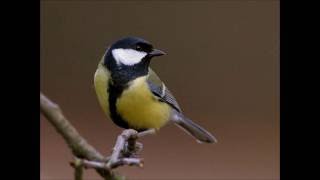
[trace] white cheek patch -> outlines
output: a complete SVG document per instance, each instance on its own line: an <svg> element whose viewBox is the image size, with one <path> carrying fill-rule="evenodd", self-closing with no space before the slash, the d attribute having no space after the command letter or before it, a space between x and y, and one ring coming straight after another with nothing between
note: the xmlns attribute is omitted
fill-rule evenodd
<svg viewBox="0 0 320 180"><path fill-rule="evenodd" d="M148 53L138 51L131 49L126 49L118 48L120 49L116 49L112 50L112 54L118 65L122 64L127 65L131 65L129 66L139 63L147 54Z"/></svg>

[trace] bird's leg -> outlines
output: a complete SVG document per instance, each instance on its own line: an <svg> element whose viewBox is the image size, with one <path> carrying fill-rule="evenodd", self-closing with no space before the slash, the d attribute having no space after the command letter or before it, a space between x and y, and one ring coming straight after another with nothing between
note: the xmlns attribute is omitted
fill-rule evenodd
<svg viewBox="0 0 320 180"><path fill-rule="evenodd" d="M113 149L112 155L111 155L107 164L107 167L111 169L123 164L132 165L137 165L142 166L143 162L141 158L137 158L137 153L142 150L143 147L141 143L137 142L137 138L145 136L149 134L153 134L157 131L155 129L151 129L144 131L138 133L138 132L132 129L128 129L123 131L121 135L118 136L116 143Z"/></svg>
<svg viewBox="0 0 320 180"><path fill-rule="evenodd" d="M127 141L126 141L124 149L122 154L124 158L125 157L128 158L133 157L131 158L136 158L137 156L138 151L142 150L142 147L139 146L137 141L138 137L138 133L135 134L135 135L128 137ZM139 144L143 145L140 143L139 143Z"/></svg>
<svg viewBox="0 0 320 180"><path fill-rule="evenodd" d="M156 133L156 129L149 129L138 133L138 138L140 138L147 135L151 135ZM143 144L138 142L136 142L136 152L140 152L143 148Z"/></svg>
<svg viewBox="0 0 320 180"><path fill-rule="evenodd" d="M156 133L156 129L149 129L138 133L138 138L148 135L155 134Z"/></svg>
<svg viewBox="0 0 320 180"><path fill-rule="evenodd" d="M117 140L112 152L112 153L109 160L107 164L108 168L112 169L113 168L117 166L117 164L119 164L121 158L123 158L123 154L125 150L125 145L129 138L137 136L137 131L130 129L126 130L124 130L117 138Z"/></svg>
<svg viewBox="0 0 320 180"><path fill-rule="evenodd" d="M142 151L143 147L143 144L139 142L137 142L137 139L147 135L153 134L157 131L154 129L150 129L137 133L137 135L136 136L132 136L128 138L128 141L127 141L125 150L124 155L126 157L137 157L138 152Z"/></svg>

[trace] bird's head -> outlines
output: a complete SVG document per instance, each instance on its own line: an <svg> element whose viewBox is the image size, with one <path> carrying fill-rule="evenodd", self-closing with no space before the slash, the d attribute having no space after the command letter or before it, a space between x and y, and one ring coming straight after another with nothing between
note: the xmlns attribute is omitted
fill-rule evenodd
<svg viewBox="0 0 320 180"><path fill-rule="evenodd" d="M108 50L107 54L107 58L111 58L105 61L105 64L108 65L108 63L114 63L118 66L133 66L141 64L146 64L148 65L150 60L154 57L156 56L160 56L165 54L163 51L156 49L153 48L152 44L145 40L137 37L126 37L124 38L119 40L113 43ZM110 61L115 61L113 62Z"/></svg>
<svg viewBox="0 0 320 180"><path fill-rule="evenodd" d="M136 37L125 37L113 43L107 51L104 60L104 64L112 74L115 78L122 79L126 79L126 81L131 80L137 77L147 74L150 61L153 57L164 55L167 54L162 51L154 48L151 43L143 39Z"/></svg>

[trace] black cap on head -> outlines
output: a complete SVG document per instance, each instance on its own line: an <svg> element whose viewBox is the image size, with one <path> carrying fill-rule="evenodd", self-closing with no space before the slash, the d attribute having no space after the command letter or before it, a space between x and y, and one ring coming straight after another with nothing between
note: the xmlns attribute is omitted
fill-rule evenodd
<svg viewBox="0 0 320 180"><path fill-rule="evenodd" d="M113 43L113 46L112 44L111 49L123 48L124 49L134 49L139 51L150 52L153 50L153 47L151 43L141 38L137 37L130 36L121 39Z"/></svg>
<svg viewBox="0 0 320 180"><path fill-rule="evenodd" d="M141 38L132 36L131 36L120 39L112 44L111 49L115 49L119 48L126 49L133 49L138 51L142 51L148 53L148 57L152 57L159 56L167 54L166 53L160 50L156 49L154 49L151 43Z"/></svg>

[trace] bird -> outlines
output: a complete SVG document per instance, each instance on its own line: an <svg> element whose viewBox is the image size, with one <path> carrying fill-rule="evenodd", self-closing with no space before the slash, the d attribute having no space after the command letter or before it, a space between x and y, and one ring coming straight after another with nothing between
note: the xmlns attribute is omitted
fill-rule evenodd
<svg viewBox="0 0 320 180"><path fill-rule="evenodd" d="M131 36L127 36L115 41L107 48L100 61L94 75L94 86L99 104L106 115L118 126L124 129L133 129L139 132L150 130L158 131L162 127L171 122L181 128L195 139L198 143L214 143L218 141L214 136L202 127L184 115L176 99L154 71L150 68L150 63L152 59L159 56L166 55L164 51L154 48L152 44L148 41L139 37Z"/></svg>

